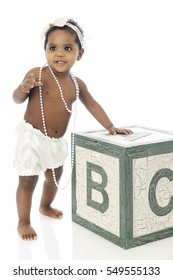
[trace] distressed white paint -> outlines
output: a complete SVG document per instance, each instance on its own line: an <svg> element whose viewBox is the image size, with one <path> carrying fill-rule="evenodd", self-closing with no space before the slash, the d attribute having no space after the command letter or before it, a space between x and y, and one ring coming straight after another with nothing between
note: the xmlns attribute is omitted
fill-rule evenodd
<svg viewBox="0 0 173 280"><path fill-rule="evenodd" d="M119 236L120 221L119 216L119 159L100 153L82 147L76 146L76 189L77 209L76 214L81 217L105 230ZM108 210L103 213L87 205L87 183L86 181L87 177L87 173L86 163L88 162L92 163L102 167L106 173L108 177L108 183L105 189L109 197L109 206ZM93 200L99 203L103 203L103 198L101 192L92 189L92 200ZM92 172L92 180L100 184L101 182L101 177L98 173Z"/></svg>
<svg viewBox="0 0 173 280"><path fill-rule="evenodd" d="M121 135L120 134L114 135L110 135L106 130L96 131L91 131L85 134L85 136L91 137L95 138L96 137L108 143L110 143L110 142L123 147L129 147L143 145L151 143L155 143L164 142L168 141L173 140L173 134L172 132L162 131L152 129L143 127L133 126L128 127L133 131L134 135L140 136L141 133L141 137L140 137L133 141L131 139L131 135L127 136ZM147 134L148 132L148 135L144 135Z"/></svg>
<svg viewBox="0 0 173 280"><path fill-rule="evenodd" d="M168 154L164 154L146 157L133 160L133 236L136 237L156 232L169 228L173 227L173 210L168 214L164 216L158 216L154 214L150 208L148 200L148 195L149 185L153 177L157 171L163 168L168 168L173 170L173 152ZM157 187L156 196L157 202L159 206L164 207L169 204L170 199L173 194L173 182L171 182L166 178L162 178L158 183Z"/></svg>

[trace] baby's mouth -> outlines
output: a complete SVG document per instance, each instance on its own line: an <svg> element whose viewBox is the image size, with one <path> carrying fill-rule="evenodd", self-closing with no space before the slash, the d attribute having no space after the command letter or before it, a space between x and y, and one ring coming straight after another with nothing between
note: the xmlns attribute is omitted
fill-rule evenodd
<svg viewBox="0 0 173 280"><path fill-rule="evenodd" d="M64 65L66 63L64 61L60 61L60 60L55 63L59 65Z"/></svg>

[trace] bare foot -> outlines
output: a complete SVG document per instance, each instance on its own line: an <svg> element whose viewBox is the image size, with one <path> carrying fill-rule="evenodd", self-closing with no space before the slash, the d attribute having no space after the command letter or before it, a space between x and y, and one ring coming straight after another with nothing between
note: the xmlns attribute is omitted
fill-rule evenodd
<svg viewBox="0 0 173 280"><path fill-rule="evenodd" d="M18 226L18 232L23 240L30 241L35 240L37 239L37 235L33 228L32 228L30 224L26 223L19 223Z"/></svg>
<svg viewBox="0 0 173 280"><path fill-rule="evenodd" d="M63 215L62 211L51 207L52 206L40 206L40 210L39 208L41 214L57 219L61 219L63 216Z"/></svg>

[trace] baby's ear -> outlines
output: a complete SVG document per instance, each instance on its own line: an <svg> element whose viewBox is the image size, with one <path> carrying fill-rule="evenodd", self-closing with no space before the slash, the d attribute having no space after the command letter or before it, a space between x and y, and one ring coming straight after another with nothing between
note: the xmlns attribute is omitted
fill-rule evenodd
<svg viewBox="0 0 173 280"><path fill-rule="evenodd" d="M80 49L79 52L77 59L78 61L82 58L84 51L84 49Z"/></svg>

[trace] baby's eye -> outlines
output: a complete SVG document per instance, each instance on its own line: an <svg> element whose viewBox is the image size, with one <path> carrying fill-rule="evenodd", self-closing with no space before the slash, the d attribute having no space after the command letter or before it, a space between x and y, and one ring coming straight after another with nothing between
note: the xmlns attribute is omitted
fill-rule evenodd
<svg viewBox="0 0 173 280"><path fill-rule="evenodd" d="M55 46L51 46L49 49L52 51L56 50L56 47Z"/></svg>
<svg viewBox="0 0 173 280"><path fill-rule="evenodd" d="M67 51L71 51L72 49L72 47L68 46L67 45L64 49Z"/></svg>

